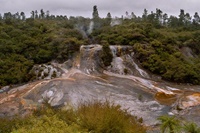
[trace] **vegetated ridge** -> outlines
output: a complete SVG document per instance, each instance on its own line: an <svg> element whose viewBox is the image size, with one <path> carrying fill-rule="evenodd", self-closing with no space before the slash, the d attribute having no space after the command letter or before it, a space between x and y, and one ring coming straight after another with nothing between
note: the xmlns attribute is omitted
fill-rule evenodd
<svg viewBox="0 0 200 133"><path fill-rule="evenodd" d="M49 10L45 13L42 9L39 14L37 11L31 11L31 18L26 18L23 12L14 14L8 13L4 13L3 17L0 17L0 74L0 86L11 85L28 82L36 79L32 69L35 64L47 63L51 61L63 62L74 57L79 50L81 45L86 45L91 43L95 43L103 45L103 52L101 56L104 66L101 67L105 68L111 65L112 57L111 51L109 45L127 45L133 47L134 51L134 56L138 61L139 65L146 69L148 71L161 76L163 79L175 82L182 83L200 84L200 70L198 69L200 65L200 38L198 35L200 32L200 19L197 11L192 19L189 13L185 13L184 10L180 10L180 14L178 17L172 16L169 17L159 9L149 14L147 10L145 9L142 17L137 16L132 12L130 16L126 11L126 15L120 18L112 18L110 13L107 14L106 18L99 18L97 7L94 5L92 18L76 17L58 16L50 15ZM80 126L79 122L83 122L85 125L84 121L77 121L83 116L79 116L74 122L78 122L67 127L63 121L58 121L66 127L66 131L85 129L88 131L97 131L101 132L105 128L93 127L85 127L91 124ZM48 112L43 115L41 121L56 121L61 118L51 109L49 113L54 117L46 117ZM23 126L23 125L14 129L23 132L31 127L28 125ZM37 117L32 119L36 121L40 124ZM112 106L119 112L118 107ZM101 107L105 105L97 102ZM128 70L124 70L124 74L126 74ZM108 125L114 121L108 121ZM120 130L115 129L113 132ZM32 123L32 121L28 121L28 123ZM93 105L88 107L92 108ZM88 117L91 117L89 113Z"/></svg>
<svg viewBox="0 0 200 133"><path fill-rule="evenodd" d="M78 52L80 45L92 43L96 43L112 45L129 45L134 47L136 56L141 65L147 70L155 74L161 75L163 79L171 81L185 83L200 84L200 70L198 69L200 65L200 59L199 55L200 51L200 23L200 19L198 13L196 12L193 18L189 13L185 13L184 10L180 10L180 14L178 17L170 16L158 9L154 12L149 13L145 8L142 17L137 16L133 13L130 14L126 11L126 15L120 18L112 18L110 13L104 18L99 18L97 7L94 5L93 18L75 17L60 16L50 15L49 10L45 13L42 9L40 12L32 11L30 18L26 18L24 12L13 14L9 12L0 17L0 74L0 86L10 85L27 82L34 78L30 71L34 64L46 63L53 60L60 61L65 61L73 56L74 53Z"/></svg>

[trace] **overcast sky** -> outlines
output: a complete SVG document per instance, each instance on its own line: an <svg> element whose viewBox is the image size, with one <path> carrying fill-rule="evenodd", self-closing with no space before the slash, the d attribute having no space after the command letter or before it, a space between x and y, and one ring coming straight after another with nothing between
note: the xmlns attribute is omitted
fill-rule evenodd
<svg viewBox="0 0 200 133"><path fill-rule="evenodd" d="M106 17L107 12L111 12L112 17L124 15L127 10L129 13L134 12L137 16L142 14L145 7L147 9L149 13L153 10L155 13L155 9L158 8L169 15L178 15L180 11L180 9L184 9L186 13L187 12L189 12L192 17L196 11L200 14L200 0L0 0L0 13L2 14L6 12L10 12L14 13L24 11L26 14L26 16L30 16L30 12L33 10L37 10L44 9L44 11L49 10L51 15L52 14L56 15L60 14L70 16L77 16L92 17L92 12L94 4L95 5L97 5L100 17Z"/></svg>

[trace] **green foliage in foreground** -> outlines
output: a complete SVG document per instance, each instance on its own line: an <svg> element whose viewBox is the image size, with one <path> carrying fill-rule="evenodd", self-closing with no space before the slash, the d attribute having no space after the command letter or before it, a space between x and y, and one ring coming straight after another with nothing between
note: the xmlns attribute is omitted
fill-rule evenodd
<svg viewBox="0 0 200 133"><path fill-rule="evenodd" d="M168 132L171 133L178 133L180 130L180 121L174 117L164 116L162 116L157 119L160 120L162 124L161 127L161 132L164 133Z"/></svg>
<svg viewBox="0 0 200 133"><path fill-rule="evenodd" d="M200 133L200 127L196 126L198 125L192 122L188 123L186 123L184 127L183 127L186 132L187 133Z"/></svg>
<svg viewBox="0 0 200 133"><path fill-rule="evenodd" d="M144 133L145 131L144 127L143 127L140 125L135 117L130 115L127 111L124 111L120 109L120 106L113 105L108 102L103 103L97 102L92 104L91 103L87 103L83 105L78 108L77 114L80 120L79 121L80 125L85 128L89 130L87 131L98 133Z"/></svg>
<svg viewBox="0 0 200 133"><path fill-rule="evenodd" d="M161 128L161 133L183 133L181 132L186 133L200 133L200 127L196 126L198 125L192 122L188 122L190 123L183 121L181 121L174 116L172 117L168 116L164 115L166 116L161 116L157 119L161 122L160 130Z"/></svg>
<svg viewBox="0 0 200 133"><path fill-rule="evenodd" d="M30 119L28 123L23 125L23 126L17 128L19 129L15 129L11 132L14 133L43 133L41 132L46 133L80 133L80 132L84 133L84 132L81 128L81 127L75 124L68 125L65 121L60 120L56 115L50 116L49 116L44 115L39 118L33 117L32 119L30 116Z"/></svg>
<svg viewBox="0 0 200 133"><path fill-rule="evenodd" d="M120 106L113 105L108 102L103 103L99 102L93 103L87 103L80 105L76 111L72 110L65 110L48 108L46 107L36 111L32 115L25 118L15 118L10 120L6 119L1 119L0 128L0 133L42 133L40 132L47 133L103 133L146 133L145 128L138 122L136 118L125 111L120 109Z"/></svg>

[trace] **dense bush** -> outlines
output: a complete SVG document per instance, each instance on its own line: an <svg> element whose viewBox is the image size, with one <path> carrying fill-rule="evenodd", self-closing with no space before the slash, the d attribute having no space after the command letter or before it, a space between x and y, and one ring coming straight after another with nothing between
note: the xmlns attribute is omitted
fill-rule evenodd
<svg viewBox="0 0 200 133"><path fill-rule="evenodd" d="M16 18L16 14L7 13L0 21L0 72L4 72L0 76L0 86L25 82L29 80L27 75L31 67L35 64L46 63L52 60L56 60L62 62L72 57L74 53L79 50L80 45L90 43L100 43L105 42L111 45L130 45L134 47L137 59L140 61L141 65L153 73L161 75L164 79L177 82L184 82L196 84L200 84L200 70L198 69L200 65L200 39L199 35L200 31L200 25L194 18L193 23L189 23L187 19L183 21L184 17L180 13L179 18L172 16L168 18L161 17L160 10L157 8L155 13L151 12L150 14L146 13L142 17L124 18L114 18L111 23L111 18L97 18L93 33L90 25L93 19L80 17L70 17L69 19L65 16L47 16L40 18L34 16L26 19L22 14L21 18ZM109 49L102 54L102 59L106 66L110 64L111 56ZM184 46L190 48L194 57L190 58L186 57L181 50ZM19 57L21 61L13 61L13 57ZM16 76L12 73L18 74L20 75ZM108 47L106 43L104 48ZM115 24L111 25L113 21ZM14 75L13 77L8 75Z"/></svg>
<svg viewBox="0 0 200 133"><path fill-rule="evenodd" d="M200 46L200 40L198 35L199 31L197 30L187 31L189 30L182 28L178 28L176 31L174 28L166 27L162 27L156 28L152 23L139 21L139 23L129 20L125 20L124 24L111 27L102 28L98 31L98 34L93 34L94 38L95 38L99 41L106 41L112 45L132 45L134 49L136 57L144 68L145 68L153 73L160 75L163 79L171 81L185 83L200 84L200 71L198 68L200 64ZM185 53L180 49L187 47L192 50L193 57L191 58L184 55Z"/></svg>
<svg viewBox="0 0 200 133"><path fill-rule="evenodd" d="M136 44L140 46L134 47L136 52L137 57L140 61L143 66L144 67L154 73L161 75L163 79L169 80L172 81L186 83L184 82L196 84L200 84L200 71L197 69L199 65L199 63L190 59L191 60L187 60L188 57L184 57L180 50L176 45L172 45L168 44L167 46L164 44L156 40L155 40L149 44L143 45L145 44ZM198 58L195 60L199 60Z"/></svg>
<svg viewBox="0 0 200 133"><path fill-rule="evenodd" d="M28 19L25 21L19 21L9 24L2 22L0 26L0 74L0 87L5 85L21 83L29 81L30 77L28 75L30 70L34 64L46 63L56 58L59 61L64 61L71 57L73 53L79 51L80 45L85 44L81 34L77 30L70 26L65 26L69 23L67 21L49 20Z"/></svg>

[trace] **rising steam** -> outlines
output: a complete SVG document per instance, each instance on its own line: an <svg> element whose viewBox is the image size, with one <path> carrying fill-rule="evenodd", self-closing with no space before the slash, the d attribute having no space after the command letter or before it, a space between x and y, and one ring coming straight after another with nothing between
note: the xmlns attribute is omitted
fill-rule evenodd
<svg viewBox="0 0 200 133"><path fill-rule="evenodd" d="M110 24L112 26L118 25L122 24L122 21L118 18L113 18Z"/></svg>
<svg viewBox="0 0 200 133"><path fill-rule="evenodd" d="M94 22L92 20L89 25L89 27L88 32L87 30L88 35L92 33L94 26Z"/></svg>

